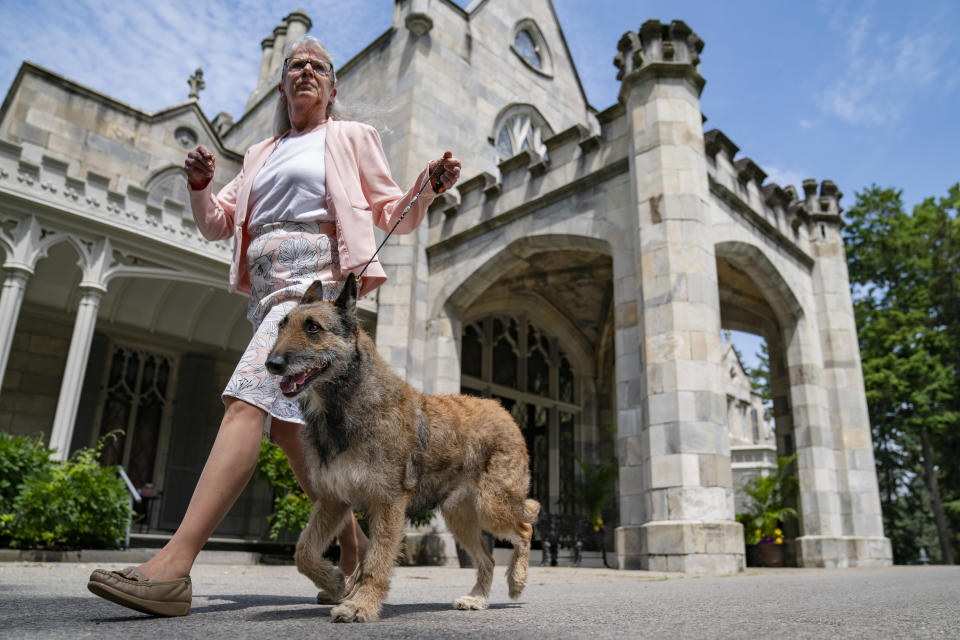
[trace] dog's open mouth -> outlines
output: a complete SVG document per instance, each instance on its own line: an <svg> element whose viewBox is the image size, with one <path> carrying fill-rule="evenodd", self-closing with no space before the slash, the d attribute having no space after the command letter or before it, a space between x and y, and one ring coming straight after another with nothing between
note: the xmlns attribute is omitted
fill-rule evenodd
<svg viewBox="0 0 960 640"><path fill-rule="evenodd" d="M289 397L294 397L304 390L312 380L318 376L326 367L325 363L320 366L321 367L309 369L294 375L282 376L279 383L280 389L284 396Z"/></svg>

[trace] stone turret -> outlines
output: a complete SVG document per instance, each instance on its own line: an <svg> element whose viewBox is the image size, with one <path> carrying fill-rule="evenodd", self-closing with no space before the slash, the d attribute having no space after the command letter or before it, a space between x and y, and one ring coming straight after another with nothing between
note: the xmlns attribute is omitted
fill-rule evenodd
<svg viewBox="0 0 960 640"><path fill-rule="evenodd" d="M634 331L639 343L618 352L617 387L629 392L618 398L621 527L616 528L618 567L719 574L734 573L744 565L743 528L734 520L733 495L723 376L716 260L711 228L709 180L699 97L705 83L698 70L703 42L685 23L650 20L621 38L614 61L622 84L619 97L626 109L635 222L633 239L638 282L636 314L618 313L617 332ZM748 180L763 179L759 168L749 161L738 169ZM724 136L711 139L713 153L725 145L735 148Z"/></svg>
<svg viewBox="0 0 960 640"><path fill-rule="evenodd" d="M257 85L245 106L245 112L251 108L269 92L278 79L284 55L284 51L286 44L306 34L312 26L311 20L303 9L297 9L289 14L274 29L272 33L261 41L262 55L258 76Z"/></svg>
<svg viewBox="0 0 960 640"><path fill-rule="evenodd" d="M831 540L809 535L799 538L799 553L804 566L889 565L891 552L889 540L884 535L863 378L857 340L857 332L842 234L841 193L832 181L807 179L803 183L804 198L800 206L809 224L811 247L815 260L812 279L823 361L823 384L829 405L829 420L837 439L839 454L835 457L838 491L847 498L839 503L840 530L846 538Z"/></svg>

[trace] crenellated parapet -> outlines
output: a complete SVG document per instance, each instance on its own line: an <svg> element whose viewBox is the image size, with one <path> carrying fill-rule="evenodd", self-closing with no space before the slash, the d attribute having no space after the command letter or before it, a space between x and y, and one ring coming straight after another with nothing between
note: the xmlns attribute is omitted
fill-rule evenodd
<svg viewBox="0 0 960 640"><path fill-rule="evenodd" d="M807 263L811 260L811 239L823 237L822 229L813 234L813 225L820 223L842 225L840 199L842 195L833 182L828 179L820 183L810 178L802 183L802 196L794 185L783 186L767 181L768 174L749 157L736 157L740 150L721 130L714 129L704 133L704 148L707 158L708 175L712 193L734 209L747 217L756 226L778 239L779 243Z"/></svg>
<svg viewBox="0 0 960 640"><path fill-rule="evenodd" d="M139 234L168 245L173 249L190 252L227 263L232 255L230 241L209 242L202 237L190 213L188 204L165 198L158 204L148 202L149 192L137 185L129 184L121 192L110 187L110 178L90 170L83 176L70 175L68 161L46 154L36 160L24 158L23 146L0 140L0 199L4 201L3 211L13 215L42 213L45 208L78 229L91 230L102 224L113 235ZM23 203L23 212L19 211L18 202Z"/></svg>
<svg viewBox="0 0 960 640"><path fill-rule="evenodd" d="M647 20L638 31L627 31L618 42L618 52L614 59L614 64L618 69L617 79L625 86L649 76L670 76L687 78L695 85L698 95L705 83L699 71L700 55L703 49L704 43L683 21L677 20L664 24L657 20Z"/></svg>
<svg viewBox="0 0 960 640"><path fill-rule="evenodd" d="M801 205L805 213L812 222L833 224L843 226L841 214L843 210L839 203L843 194L831 180L825 180L818 184L815 179L808 179L803 181L804 198Z"/></svg>
<svg viewBox="0 0 960 640"><path fill-rule="evenodd" d="M609 130L599 134L578 123L543 140L546 151L544 155L525 150L499 163L497 175L484 171L460 180L454 190L437 196L429 207L428 255L436 255L572 195L628 172L627 141L623 136L609 140ZM620 123L608 123L619 132L625 130ZM615 119L624 119L623 111L619 110Z"/></svg>

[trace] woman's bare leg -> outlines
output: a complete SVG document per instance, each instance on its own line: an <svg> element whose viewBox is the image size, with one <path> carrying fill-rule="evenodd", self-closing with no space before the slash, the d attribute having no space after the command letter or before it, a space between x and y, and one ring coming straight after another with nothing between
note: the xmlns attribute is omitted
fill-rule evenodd
<svg viewBox="0 0 960 640"><path fill-rule="evenodd" d="M283 450L302 489L312 502L316 502L309 476L309 473L305 465L299 424L273 420L271 427L271 440ZM354 518L350 518L338 536L341 554L339 565L342 572L347 576L351 575L359 563L368 545L368 540Z"/></svg>
<svg viewBox="0 0 960 640"><path fill-rule="evenodd" d="M169 542L150 560L140 567L141 571L154 581L171 580L188 576L197 554L229 511L249 481L255 469L259 453L263 426L266 415L264 411L245 402L226 397L226 410L216 438L181 524Z"/></svg>

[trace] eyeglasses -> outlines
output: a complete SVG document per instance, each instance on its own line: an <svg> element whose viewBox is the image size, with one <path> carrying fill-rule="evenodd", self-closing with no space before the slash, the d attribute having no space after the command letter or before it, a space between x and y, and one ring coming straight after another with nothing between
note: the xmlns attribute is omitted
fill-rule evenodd
<svg viewBox="0 0 960 640"><path fill-rule="evenodd" d="M284 64L287 69L299 72L303 71L308 64L314 72L321 75L328 76L332 74L333 68L329 63L320 60L291 57L284 60Z"/></svg>

